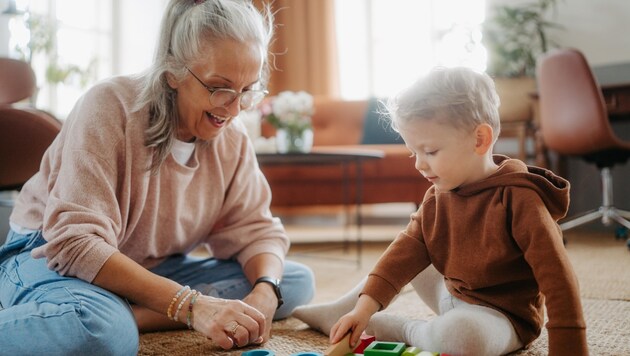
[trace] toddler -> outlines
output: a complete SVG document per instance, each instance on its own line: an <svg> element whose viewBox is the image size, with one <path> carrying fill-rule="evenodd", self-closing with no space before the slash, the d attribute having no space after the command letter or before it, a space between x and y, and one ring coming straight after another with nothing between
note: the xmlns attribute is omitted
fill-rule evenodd
<svg viewBox="0 0 630 356"><path fill-rule="evenodd" d="M349 332L351 345L355 345L363 331L382 341L402 342L422 349L457 355L493 355L506 354L528 346L540 335L546 307L550 355L588 355L584 322L577 280L564 248L562 234L557 221L567 213L569 201L569 183L546 169L524 165L521 161L491 154L501 128L498 113L499 99L490 77L465 68L437 68L387 103L392 127L400 133L414 160L415 168L434 185L426 192L423 202L365 279L351 291L335 302L298 307L292 315L330 336L330 342L336 343ZM400 291L409 282L418 295L438 316L428 320L414 320L376 312L386 308Z"/></svg>

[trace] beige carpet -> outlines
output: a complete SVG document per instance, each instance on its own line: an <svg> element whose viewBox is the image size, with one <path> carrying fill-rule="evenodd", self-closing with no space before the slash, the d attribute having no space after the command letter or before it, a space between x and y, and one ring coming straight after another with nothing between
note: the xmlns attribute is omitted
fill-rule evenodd
<svg viewBox="0 0 630 356"><path fill-rule="evenodd" d="M580 282L586 321L588 342L591 355L630 356L630 254L622 241L615 240L610 232L577 231L565 234L568 241L567 248ZM378 256L378 251L368 245L363 252L363 269L357 269L352 263L342 262L333 262L316 258L294 256L294 259L307 264L313 268L317 277L316 283L318 289L315 302L330 300L343 292L363 276ZM216 347L201 335L195 332L181 331L173 332L142 334L139 355L217 355L236 356L247 350L256 349L252 347L231 351L224 351ZM314 351L322 353L328 346L328 338L322 334L309 329L305 324L294 318L273 323L273 338L260 348L272 350L277 356L287 356L300 352ZM418 319L431 317L432 313L412 292L405 292L386 311ZM547 338L546 329L541 336L528 350L517 353L515 355L547 355ZM335 285L335 280L340 274L348 283ZM331 251L328 255L343 254L339 251Z"/></svg>

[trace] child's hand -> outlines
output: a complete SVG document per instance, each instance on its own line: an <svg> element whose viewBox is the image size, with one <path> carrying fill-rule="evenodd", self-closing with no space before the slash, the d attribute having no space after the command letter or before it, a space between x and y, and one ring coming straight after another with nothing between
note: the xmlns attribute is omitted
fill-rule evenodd
<svg viewBox="0 0 630 356"><path fill-rule="evenodd" d="M354 309L340 318L332 327L330 333L330 342L334 344L340 341L348 332L352 332L350 339L350 346L354 348L357 344L361 335L366 328L371 316L381 308L381 305L375 300L367 295L363 294L359 299Z"/></svg>
<svg viewBox="0 0 630 356"><path fill-rule="evenodd" d="M333 344L337 343L344 338L344 336L350 332L351 334L349 341L351 348L355 347L362 333L365 329L369 320L370 315L362 316L355 309L340 318L331 329L330 336L330 343Z"/></svg>

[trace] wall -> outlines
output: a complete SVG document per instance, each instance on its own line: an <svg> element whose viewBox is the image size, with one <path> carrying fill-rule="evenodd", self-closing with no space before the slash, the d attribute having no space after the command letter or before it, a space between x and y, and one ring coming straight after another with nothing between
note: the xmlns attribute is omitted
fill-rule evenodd
<svg viewBox="0 0 630 356"><path fill-rule="evenodd" d="M561 25L563 28L550 33L550 38L565 47L575 47L583 51L591 64L598 65L625 62L630 62L630 22L628 18L630 11L630 1L624 0L558 0L557 13L550 20ZM524 3L530 3L536 0L487 0L487 7L498 5L512 5Z"/></svg>

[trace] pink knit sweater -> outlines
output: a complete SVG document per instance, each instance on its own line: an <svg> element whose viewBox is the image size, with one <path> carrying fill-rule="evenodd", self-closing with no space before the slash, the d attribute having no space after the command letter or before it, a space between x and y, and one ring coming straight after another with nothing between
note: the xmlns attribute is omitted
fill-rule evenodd
<svg viewBox="0 0 630 356"><path fill-rule="evenodd" d="M219 137L208 143L198 142L188 165L180 165L170 154L156 175L146 171L151 162L152 151L144 146L144 132L148 122L148 109L133 111L133 103L139 92L140 78L119 77L97 84L80 99L64 124L61 132L45 154L39 172L26 183L18 198L10 219L14 224L34 230L42 229L48 243L33 250L32 255L37 258L47 257L49 267L63 275L75 276L91 282L107 259L118 250L146 268L152 268L170 255L187 253L200 245L205 245L214 257L222 259L236 258L242 265L255 255L266 252L274 254L283 260L290 244L280 220L271 216L269 208L271 195L268 183L259 169L254 151L241 123L235 119Z"/></svg>

